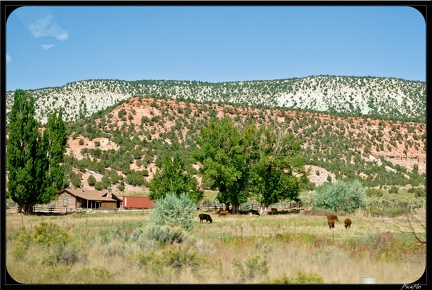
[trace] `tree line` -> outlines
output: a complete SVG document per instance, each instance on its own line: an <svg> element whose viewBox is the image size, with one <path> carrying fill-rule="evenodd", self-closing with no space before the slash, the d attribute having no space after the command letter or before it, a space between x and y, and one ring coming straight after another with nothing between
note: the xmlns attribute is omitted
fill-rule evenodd
<svg viewBox="0 0 432 290"><path fill-rule="evenodd" d="M301 145L292 134L273 126L249 124L243 127L236 125L227 117L220 119L213 117L203 126L197 139L198 146L192 157L195 161L201 163L200 174L209 181L211 188L219 191L217 198L219 202L232 205L234 213L238 213L240 204L252 197L266 207L271 204L287 198L298 201L301 185L308 182L304 158L300 156ZM52 113L49 117L45 128L41 129L35 117L34 98L25 90L16 90L7 128L8 134L6 150L8 176L7 195L20 206L18 211L31 215L34 205L48 203L57 197L57 192L65 186L64 178L65 172L64 168L67 134L61 111ZM149 184L150 198L156 200L171 192L178 194L185 193L194 201L198 203L203 197L203 192L199 189L197 181L187 169L184 159L178 150L162 158L162 165Z"/></svg>

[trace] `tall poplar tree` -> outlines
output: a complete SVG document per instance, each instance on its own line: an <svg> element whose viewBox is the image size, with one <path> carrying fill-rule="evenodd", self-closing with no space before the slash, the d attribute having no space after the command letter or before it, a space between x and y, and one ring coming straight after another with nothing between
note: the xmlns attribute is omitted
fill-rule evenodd
<svg viewBox="0 0 432 290"><path fill-rule="evenodd" d="M33 207L37 204L47 203L56 197L57 191L62 188L64 171L62 162L65 150L66 140L66 130L60 113L49 116L49 121L45 130L43 136L39 133L39 126L35 116L34 98L28 92L19 89L14 92L14 102L9 117L9 123L7 128L6 154L8 177L7 187L9 196L18 204L18 211L27 214L33 214Z"/></svg>
<svg viewBox="0 0 432 290"><path fill-rule="evenodd" d="M8 181L7 186L9 195L18 205L18 212L24 211L26 214L32 211L33 206L37 203L37 196L35 193L37 189L36 182L36 171L34 162L37 157L37 150L39 134L37 121L34 116L34 100L29 93L22 90L16 90L14 94L14 102L9 115L9 123L7 127L7 133L8 135L6 147L6 155L8 175Z"/></svg>
<svg viewBox="0 0 432 290"><path fill-rule="evenodd" d="M41 142L40 150L38 150L39 155L37 160L39 164L37 168L38 171L40 191L38 198L39 203L48 203L56 197L59 189L63 188L63 183L65 169L64 166L64 154L66 149L67 137L66 128L62 118L62 113L55 112L49 116L47 125L43 132L43 136Z"/></svg>

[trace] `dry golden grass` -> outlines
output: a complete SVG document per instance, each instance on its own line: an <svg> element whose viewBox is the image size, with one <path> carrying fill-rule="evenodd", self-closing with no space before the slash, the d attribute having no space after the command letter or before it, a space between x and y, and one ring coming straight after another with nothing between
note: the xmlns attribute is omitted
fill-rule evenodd
<svg viewBox="0 0 432 290"><path fill-rule="evenodd" d="M190 235L193 241L162 247L151 246L145 241L131 241L124 237L133 232L136 228L145 227L150 219L147 213L75 214L64 216L23 216L9 212L6 217L7 261L7 271L18 282L29 284L39 283L94 284L144 284L155 283L192 284L271 283L281 278L304 274L308 277L322 277L322 284L360 284L364 277L373 277L376 284L406 284L418 281L426 268L426 247L417 243L411 234L400 233L408 223L402 218L377 218L358 216L349 216L353 220L352 229L345 229L342 222L336 224L335 229L329 229L325 217L292 214L257 217L230 215L222 218L212 213L213 223L201 225L197 217L195 226ZM16 242L19 230L23 227L31 234L40 222L53 222L77 239L80 249L80 255L76 262L69 264L62 263L46 264L47 250L40 245L31 244L25 253L25 259L19 259L12 254L17 246ZM421 225L416 224L415 232L424 233ZM318 283L313 278L299 283ZM177 267L169 266L178 260L182 266ZM338 216L341 221L346 217ZM260 272L267 266L268 270Z"/></svg>

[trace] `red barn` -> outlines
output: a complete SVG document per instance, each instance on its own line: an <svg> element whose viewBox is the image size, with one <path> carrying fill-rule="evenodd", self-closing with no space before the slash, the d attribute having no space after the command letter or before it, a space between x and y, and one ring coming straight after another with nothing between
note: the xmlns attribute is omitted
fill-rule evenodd
<svg viewBox="0 0 432 290"><path fill-rule="evenodd" d="M154 204L153 203L148 197L144 196L123 196L121 197L123 201L121 204L121 208L124 209L145 209L154 208Z"/></svg>

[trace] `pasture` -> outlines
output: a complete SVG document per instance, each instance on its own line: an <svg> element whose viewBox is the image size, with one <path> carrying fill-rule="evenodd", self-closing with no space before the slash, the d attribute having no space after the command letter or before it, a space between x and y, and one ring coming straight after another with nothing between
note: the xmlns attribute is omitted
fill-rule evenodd
<svg viewBox="0 0 432 290"><path fill-rule="evenodd" d="M14 213L6 213L6 264L9 275L18 282L28 284L195 284L359 284L366 278L371 278L375 284L402 284L415 283L424 273L426 262L425 244L419 244L411 233L401 233L408 230L408 221L403 217L388 218L357 215L338 216L334 229L328 228L326 216L291 214L281 214L261 216L233 215L220 216L210 211L213 223L201 223L196 212L194 219L195 224L186 241L180 244L157 245L148 240L132 239L136 230L148 226L149 212L125 212L74 214L59 216L25 216ZM35 228L45 223L55 223L58 227L53 230L55 238L63 237L63 243L53 242L39 233L36 239ZM413 223L416 232L425 236L424 230L419 224ZM352 221L351 228L346 229L343 222L348 216Z"/></svg>

